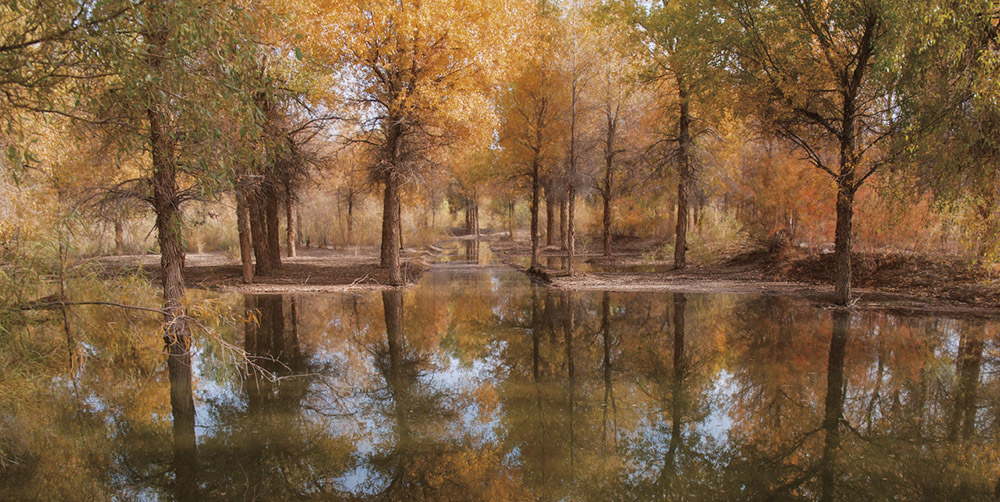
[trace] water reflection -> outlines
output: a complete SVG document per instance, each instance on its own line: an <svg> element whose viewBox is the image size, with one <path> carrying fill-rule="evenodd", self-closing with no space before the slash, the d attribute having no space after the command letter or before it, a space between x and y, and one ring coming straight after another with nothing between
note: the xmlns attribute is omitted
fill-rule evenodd
<svg viewBox="0 0 1000 502"><path fill-rule="evenodd" d="M172 351L168 355L168 367L173 435L173 453L172 466L174 477L174 491L175 499L181 501L197 500L197 470L195 423L195 409L192 388L191 354L187 351Z"/></svg>
<svg viewBox="0 0 1000 502"><path fill-rule="evenodd" d="M53 486L97 486L108 498L200 500L225 499L284 500L293 498L411 500L994 500L999 471L997 323L858 311L828 311L788 297L558 291L536 285L509 271L452 268L433 272L414 289L359 294L227 297L256 315L256 322L222 335L227 344L243 348L248 358L235 368L222 340L197 339L193 360L169 359L154 381L104 377L106 370L86 365L79 370L80 400L94 417L85 421L88 441L76 440L81 413L52 413L68 423L49 428L73 456L103 458L98 469L55 469L59 456L36 454L32 469L16 468L26 482L0 485L0 499L69 498ZM161 397L134 401L120 398L152 387L162 389ZM68 380L53 379L53 394ZM88 344L96 359L105 349ZM0 468L8 480L12 466Z"/></svg>

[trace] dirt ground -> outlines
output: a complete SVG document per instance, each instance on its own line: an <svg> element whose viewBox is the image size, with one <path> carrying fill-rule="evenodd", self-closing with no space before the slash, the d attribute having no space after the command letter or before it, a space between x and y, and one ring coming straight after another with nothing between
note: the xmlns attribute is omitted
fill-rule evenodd
<svg viewBox="0 0 1000 502"><path fill-rule="evenodd" d="M542 269L529 273L534 279L557 288L583 290L648 291L704 293L751 293L803 297L824 306L833 304L833 254L797 249L776 257L764 251L743 252L708 263L694 262L682 271L672 269L672 261L651 259L664 242L650 239L622 239L615 242L611 258L601 256L597 241L585 241L575 264L576 272L571 278L565 272L565 252L554 246L542 248ZM1000 317L1000 280L991 273L961 257L882 252L852 254L855 307L968 316ZM243 284L239 262L220 253L186 255L185 279L188 287L235 292L264 293L325 292L387 289L387 272L378 267L378 249L372 246L343 249L301 249L297 258L282 257L283 266L269 277L256 277L253 284ZM102 261L110 274L140 270L156 283L160 277L158 255L106 257ZM526 272L530 254L530 243L522 239L513 241L498 238L489 244L500 261ZM404 253L404 275L412 285L429 267L436 253L433 248L426 250L407 249Z"/></svg>
<svg viewBox="0 0 1000 502"><path fill-rule="evenodd" d="M242 280L242 270L237 260L220 253L200 254L188 254L185 259L184 273L186 285L190 288L206 289L233 292L265 293L328 292L360 290L375 290L388 288L388 271L378 268L378 249L371 246L337 250L312 248L300 249L296 258L282 257L282 265L278 271L269 276L257 276L252 284L244 284ZM104 257L103 262L110 273L129 272L139 269L155 283L160 281L159 255ZM416 281L427 268L421 252L409 250L404 255L403 269L406 280L411 283Z"/></svg>
<svg viewBox="0 0 1000 502"><path fill-rule="evenodd" d="M651 260L652 251L663 246L663 241L628 239L614 245L611 259L594 252L585 253L573 264L578 271L571 277L565 273L565 252L553 246L544 248L541 257L542 269L530 275L554 287L584 290L648 291L705 293L750 293L798 296L826 306L833 303L833 254L811 250L796 249L775 257L765 251L745 252L726 257L711 263L695 263L680 271L672 269L671 260ZM959 257L884 252L880 253L853 253L852 258L852 283L856 298L855 307L888 310L945 313L961 316L1000 316L1000 282L985 269ZM521 240L494 242L493 251L506 263L526 271L530 255L530 242ZM584 251L600 250L598 243L586 243Z"/></svg>

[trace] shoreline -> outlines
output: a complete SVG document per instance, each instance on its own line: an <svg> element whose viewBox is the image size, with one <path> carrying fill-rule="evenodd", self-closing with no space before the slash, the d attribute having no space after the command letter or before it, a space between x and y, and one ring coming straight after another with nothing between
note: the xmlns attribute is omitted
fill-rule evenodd
<svg viewBox="0 0 1000 502"><path fill-rule="evenodd" d="M524 247L508 241L494 248L494 253L503 263L516 269L541 284L560 290L590 291L684 293L699 294L748 294L804 298L821 308L836 309L833 284L814 280L796 280L787 273L776 273L774 263L752 262L730 258L712 264L691 266L682 270L669 269L669 263L641 261L633 254L616 255L609 270L601 270L599 264L608 261L601 255L587 254L580 256L580 263L591 269L569 276L563 271L543 267L539 270L529 270L525 263L529 256L521 251ZM855 299L849 308L918 314L942 315L960 318L1000 318L1000 301L977 301L967 295L948 296L944 287L910 288L903 291L896 287L874 287L867 285L854 287L852 293ZM550 247L542 254L542 261L564 258L564 253L556 252ZM642 272L613 270L626 266L655 269ZM796 262L783 263L784 268L792 268ZM942 277L941 282L949 283L950 277ZM971 293L976 294L975 288L970 288Z"/></svg>

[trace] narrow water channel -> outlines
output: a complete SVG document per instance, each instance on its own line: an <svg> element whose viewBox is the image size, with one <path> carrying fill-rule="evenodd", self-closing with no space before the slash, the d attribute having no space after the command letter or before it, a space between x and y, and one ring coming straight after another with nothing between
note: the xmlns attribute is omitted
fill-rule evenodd
<svg viewBox="0 0 1000 502"><path fill-rule="evenodd" d="M49 383L43 412L53 416L52 443L65 451L23 460L17 478L4 478L0 498L158 500L289 500L299 498L370 500L994 500L1000 467L997 323L868 311L834 312L795 298L744 295L557 291L536 285L514 270L491 264L488 248L454 246L415 287L401 291L293 295L217 295L220 302L257 312L256 322L196 340L189 389L177 375L172 388L164 364L146 376L113 380L86 365ZM194 416L171 416L170 390L193 396Z"/></svg>

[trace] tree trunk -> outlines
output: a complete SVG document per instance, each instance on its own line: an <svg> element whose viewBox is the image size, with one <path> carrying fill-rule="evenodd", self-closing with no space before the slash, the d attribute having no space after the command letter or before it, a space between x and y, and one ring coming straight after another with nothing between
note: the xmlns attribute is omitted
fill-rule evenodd
<svg viewBox="0 0 1000 502"><path fill-rule="evenodd" d="M180 212L173 145L167 130L165 109L168 103L160 102L157 92L149 92L151 105L147 110L152 168L153 207L155 212L158 243L160 248L164 313L164 340L168 355L168 366L171 382L171 403L175 443L173 463L178 500L193 499L193 493L187 492L197 485L192 482L194 474L194 408L190 385L190 335L186 313L183 304L185 293L183 274L182 220ZM149 26L144 35L148 51L147 62L150 74L160 78L168 40L167 26ZM158 3L147 3L147 23L154 24L159 20Z"/></svg>
<svg viewBox="0 0 1000 502"><path fill-rule="evenodd" d="M567 197L568 201L567 207L568 212L567 225L567 272L571 277L574 273L575 238L575 203L576 191L575 186L571 183L568 189Z"/></svg>
<svg viewBox="0 0 1000 502"><path fill-rule="evenodd" d="M466 203L465 212L465 219L466 227L465 229L466 235L471 235L474 233L473 222L473 203L471 199L467 199Z"/></svg>
<svg viewBox="0 0 1000 502"><path fill-rule="evenodd" d="M545 189L546 195L546 246L553 246L556 229L555 216L556 197L554 191L554 182L550 181Z"/></svg>
<svg viewBox="0 0 1000 502"><path fill-rule="evenodd" d="M297 237L296 233L297 227L297 216L292 187L290 183L286 181L285 186L286 218L286 244L288 257L296 257L296 251Z"/></svg>
<svg viewBox="0 0 1000 502"><path fill-rule="evenodd" d="M477 194L474 193L473 208L474 225L475 235L478 240L480 236L479 207Z"/></svg>
<svg viewBox="0 0 1000 502"><path fill-rule="evenodd" d="M403 235L402 218L402 206L401 200L396 204L397 216L396 221L397 223L396 230L398 234L399 249L402 250L404 249Z"/></svg>
<svg viewBox="0 0 1000 502"><path fill-rule="evenodd" d="M603 252L605 257L611 257L611 221L612 217L611 208L613 193L613 167L615 152L614 145L616 129L616 116L612 115L609 110L607 117L607 123L605 147L605 167L604 186L601 192L603 201L602 225L603 229Z"/></svg>
<svg viewBox="0 0 1000 502"><path fill-rule="evenodd" d="M162 109L168 103L160 103L156 92L151 92L153 104L147 111L152 168L153 207L156 215L155 223L160 247L165 329L164 340L170 354L186 354L190 343L190 336L183 304L185 289L183 274L184 253L181 235L183 224L180 212L178 190L176 180L176 168L172 142L167 132L165 113ZM167 43L167 28L158 26L145 34L149 47L148 64L153 75L159 75ZM155 22L158 17L156 4L151 4L147 6L150 22Z"/></svg>
<svg viewBox="0 0 1000 502"><path fill-rule="evenodd" d="M400 181L398 175L392 172L385 174L385 183L383 207L382 238L381 249L380 266L389 270L389 285L398 286L403 283L400 264L399 214L400 196L399 189Z"/></svg>
<svg viewBox="0 0 1000 502"><path fill-rule="evenodd" d="M123 211L119 210L115 216L114 224L115 230L115 255L120 256L124 254L124 244L123 240L124 226L124 221Z"/></svg>
<svg viewBox="0 0 1000 502"><path fill-rule="evenodd" d="M532 164L532 171L531 175L532 187L531 214L530 221L531 256L530 265L530 270L537 270L538 266L539 252L538 219L539 213L540 194L539 163L538 154L536 151Z"/></svg>
<svg viewBox="0 0 1000 502"><path fill-rule="evenodd" d="M851 188L842 186L838 188L837 201L837 215L835 235L835 292L836 304L845 305L849 304L851 297L851 262L850 255L852 232L853 206L853 194Z"/></svg>
<svg viewBox="0 0 1000 502"><path fill-rule="evenodd" d="M568 247L568 243L567 239L568 235L568 229L567 225L568 221L568 197L564 194L560 201L559 223L560 237L560 248L565 251Z"/></svg>
<svg viewBox="0 0 1000 502"><path fill-rule="evenodd" d="M347 211L347 225L348 243L352 245L354 241L353 236L353 220L354 198L355 196L353 191L348 192L348 198L347 202L348 206Z"/></svg>
<svg viewBox="0 0 1000 502"><path fill-rule="evenodd" d="M268 248L268 256L272 270L280 269L281 263L279 219L279 195L277 183L273 179L265 183L265 201L266 223L267 232L266 235L266 244Z"/></svg>
<svg viewBox="0 0 1000 502"><path fill-rule="evenodd" d="M247 201L246 188L242 185L245 183L241 175L237 175L236 190L236 204L237 222L242 270L242 274L244 283L252 283L254 274L253 253L253 247L251 239L251 234L249 212Z"/></svg>
<svg viewBox="0 0 1000 502"><path fill-rule="evenodd" d="M250 229L252 240L252 246L256 264L256 275L267 276L273 272L272 261L268 255L270 248L267 243L267 224L265 214L265 207L263 190L259 183L255 181L253 187L248 191L247 196Z"/></svg>
<svg viewBox="0 0 1000 502"><path fill-rule="evenodd" d="M511 201L508 206L508 232L509 238L512 242L514 240L515 228L515 202Z"/></svg>
<svg viewBox="0 0 1000 502"><path fill-rule="evenodd" d="M568 201L567 208L568 213L567 232L567 272L571 277L574 273L575 237L575 210L577 163L576 130L579 113L578 109L579 97L579 74L574 73L572 82L571 97L570 141L569 150L569 170L567 184L567 197ZM574 53L574 65L576 59Z"/></svg>
<svg viewBox="0 0 1000 502"><path fill-rule="evenodd" d="M678 78L679 100L678 166L679 181L678 185L675 236L674 269L683 269L686 265L686 257L687 243L686 236L689 212L688 203L688 195L691 175L690 166L690 122L688 94L682 78Z"/></svg>
<svg viewBox="0 0 1000 502"><path fill-rule="evenodd" d="M852 235L853 201L856 189L855 182L856 167L859 159L856 149L856 104L854 95L846 92L843 103L842 126L840 141L840 172L836 180L838 190L836 204L837 219L835 233L835 302L840 305L848 305L851 299L851 260L850 256Z"/></svg>

